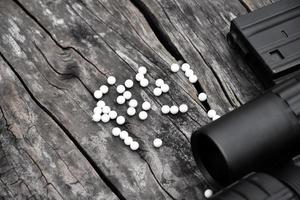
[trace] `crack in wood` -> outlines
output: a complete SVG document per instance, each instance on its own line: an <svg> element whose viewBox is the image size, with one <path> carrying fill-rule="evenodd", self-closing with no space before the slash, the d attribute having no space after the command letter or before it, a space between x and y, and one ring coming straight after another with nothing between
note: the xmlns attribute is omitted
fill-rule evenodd
<svg viewBox="0 0 300 200"><path fill-rule="evenodd" d="M183 61L185 60L177 48L173 43L163 28L162 29L159 22L156 18L151 12L149 8L141 1L137 0L130 0L138 9L144 16L148 23L159 40L162 44L170 53L177 61ZM204 92L203 88L199 82L195 83L197 84L193 84L198 93ZM206 103L202 103L202 104L206 110L210 110L210 106ZM172 23L170 19L168 20ZM168 15L165 12L166 16Z"/></svg>
<svg viewBox="0 0 300 200"><path fill-rule="evenodd" d="M172 38L173 32L168 33L166 28L162 26L161 19L156 16L156 11L153 10L150 5L148 8L148 2L138 2L136 0L131 0L131 2L124 2L129 4L123 5L123 4L113 5L117 8L108 6L110 4L105 5L99 0L98 1L103 6L103 8L112 15L112 18L103 18L103 15L98 14L101 13L101 9L103 13L103 9L97 6L94 6L100 9L89 9L93 7L91 2L86 3L80 0L76 3L81 2L85 10L80 10L77 12L72 6L73 1L68 1L67 7L69 3L72 9L72 17L75 16L76 20L74 22L77 22L69 24L71 28L62 29L61 32L56 32L59 27L54 27L53 31L47 28L49 22L47 17L49 16L43 17L43 14L39 13L39 9L48 10L46 8L52 9L51 5L53 4L50 1L40 7L38 4L32 4L32 7L21 0L14 0L18 5L51 38L45 42L46 48L40 45L43 45L43 42L34 43L34 47L30 47L28 49L24 47L27 52L35 47L37 51L34 51L35 54L38 51L40 55L37 57L42 58L42 66L45 67L46 73L43 71L43 68L36 69L36 71L43 75L39 77L46 80L43 80L44 82L41 82L47 85L45 89L49 88L48 85L51 85L53 90L68 90L68 88L63 86L63 88L57 86L66 83L74 83L80 87L81 91L84 91L85 94L83 95L89 97L87 91L92 96L92 89L97 84L97 82L90 83L88 80L93 77L94 78L99 76L99 73L103 74L105 78L108 73L111 71L107 70L107 72L103 73L101 68L104 68L105 71L106 65L111 65L110 62L104 62L103 66L101 62L98 62L98 56L96 60L94 56L98 53L103 56L109 55L107 60L120 60L120 62L112 62L112 64L124 66L124 71L126 67L126 73L130 73L131 71L136 72L137 68L133 68L140 62L135 61L137 58L142 59L146 64L151 66L151 70L153 68L157 69L160 75L162 74L167 77L169 75L167 72L163 63L174 59L168 59L172 57L184 60L182 59L183 55L189 60L189 56L185 54L186 49L182 52L182 49L178 49L178 43L173 41L174 38ZM192 185L196 187L200 186L199 189L196 189L194 194L191 194L192 197L195 198L195 194L199 194L199 191L203 189L203 186L208 187L200 173L194 172L192 169L190 173L190 168L196 167L189 160L188 154L184 148L182 151L178 151L176 148L182 148L183 146L180 146L186 143L178 141L175 138L170 137L172 140L171 142L180 142L176 144L181 147L175 147L166 142L166 148L173 148L178 155L175 156L185 156L182 160L184 160L184 163L190 166L182 170L178 168L174 164L177 164L177 158L174 158L175 161L168 159L170 167L163 168L163 172L166 169L166 177L160 177L160 171L157 171L157 167L159 167L160 163L156 163L151 159L151 154L154 153L156 157L158 155L149 149L146 148L137 153L144 159L144 162L148 165L148 178L152 180L148 182L154 186L153 191L159 191L159 194L162 191L163 197L175 199L180 196L181 197L186 195L179 194L173 189L179 189L178 192L182 192L182 191L194 191L186 188L186 186L190 186ZM60 128L62 127L70 131L68 134L62 129L69 138L71 136L74 138L70 139L74 143L73 140L76 140L83 150L87 149L84 153L90 155L90 159L96 160L93 167L100 168L99 165L102 166L101 161L98 162L97 157L93 157L93 149L87 148L80 138L76 138L78 133L72 129L73 126L64 121L68 119L61 116L57 110L52 108L51 105L44 101L43 97L40 96L36 97L36 100L54 116L50 116ZM220 71L220 77L217 77L217 80L212 85L221 85L221 90L218 88L208 88L209 90L216 91L221 94L226 90L225 92L229 92L225 94L225 98L222 96L220 99L216 100L217 103L219 100L229 99L233 97L233 99L237 99L239 101L239 93L235 93L237 87L227 83L228 77L222 73L226 73L226 71ZM71 66L60 67L61 65L64 66L65 59L61 60L61 55L59 55L58 61L52 59L53 51L47 49L47 47L54 47L56 49L55 45L52 45L51 39L62 51L63 53L66 52L67 55L69 52L74 52L72 55L76 54L76 58L71 58L85 61L82 67L84 68L76 69L77 66L74 68ZM201 61L201 57L204 61L203 68L205 68L202 72L209 72L213 77L218 75L219 69L215 68L215 65L209 65L210 60L203 59L206 54L203 55L201 48L199 49L199 44L193 45L193 43L196 40L186 35L185 31L179 31L179 34L173 37L176 37L176 36L185 38L184 42L192 43L191 47L197 50L198 54L201 54L198 57L196 53L194 54L196 58ZM150 135L150 138L166 131L163 129L169 128L176 132L176 137L181 138L181 134L185 137L188 143L188 134L186 131L192 130L185 125L182 128L178 124L182 124L179 119L167 116L170 119L166 121L171 121L172 125L167 126L158 131L157 130L153 130L152 136L151 134L147 134L147 137ZM134 19L130 19L131 12L136 12L141 16L140 13L143 14L146 19L144 9L139 9L134 3L142 4L149 10L150 16L148 16L147 22L145 19L141 17L143 21L142 26L148 27L149 24L150 28L145 30L150 30L151 33L151 28L156 37L147 37L141 32L140 27L136 25ZM22 77L25 81L21 82L24 87L26 83L28 88L25 88L30 95L39 95L40 93L33 88L32 88L28 81L31 81L25 77L30 74L25 73L25 75L22 74L22 69L17 68L17 65L14 64L9 65L8 61L5 60L5 62L12 68L12 65L15 68L15 71L12 69L18 78ZM181 118L190 122L194 128L200 124L198 121L203 121L203 117L206 113L202 114L203 105L198 102L197 111L201 110L201 113L203 116L196 115L192 113L187 118ZM135 185L136 183L133 181L140 180L137 177L134 177L127 182L123 182L119 180L114 180L114 179L119 179L111 174L110 169L106 169L107 166L104 165L101 171L117 185L121 183L128 183L130 186L131 180ZM181 175L176 175L177 172L184 173L184 176L198 176L199 185L196 186L195 183L183 183L183 184L178 184L178 178L182 178ZM80 94L76 92L74 93L66 91L67 97L60 100L73 101L74 108L77 108L78 105L85 112L80 113L89 115L88 110L79 105L81 103L70 95L75 94L80 96ZM168 49L155 52L155 49L158 49L158 47L149 43L149 38L153 39L158 38L158 40L162 45L159 45L160 49ZM197 102L194 97L195 95L190 95L188 90L194 92L193 88L182 88L183 90L184 97L186 97L185 92L190 97L189 100ZM127 54L120 54L119 48L126 51L131 55L133 53L136 56L133 60L128 62ZM163 6L167 6L162 2L161 6L170 22L174 26L168 15L171 15L168 7L165 8ZM123 196L132 195L132 191L128 192L124 190L127 186L121 186L118 192L121 192ZM151 92L150 90L147 91L150 100L154 99L153 102L158 105L162 105L163 101L158 101L150 94ZM170 94L167 99L172 101L183 100ZM114 24L114 19L123 15L122 22ZM140 185L139 183L136 186L131 185L138 190L142 190L145 189L144 186ZM121 15L116 15L116 17L113 16L115 10L122 10ZM62 32L71 38L71 41L68 41L65 37L62 37L60 34ZM188 178L184 177L183 182L192 181L195 181L195 178ZM84 48L88 47L88 48L100 49L99 51L95 51L95 55L93 51L86 50ZM53 17L59 16L61 11L64 11L64 8L56 13L53 11ZM202 90L201 85L194 85L194 86L198 92ZM114 37L120 41L115 44L109 37ZM4 50L2 57L12 58ZM152 80L157 75L155 73L149 74ZM132 39L127 37L126 34L131 34L130 31L132 32ZM97 69L87 74L85 70ZM213 50L216 51L219 57L223 55L222 53L220 55L218 53L219 48ZM178 88L185 86L179 83L179 87L176 86L176 91ZM77 184L77 181L73 180L70 184ZM33 12L32 8L35 8L36 5L37 14L35 14L35 9ZM129 30L122 31L127 25ZM105 36L106 33L115 33L108 36ZM175 179L171 178L170 174L175 175ZM200 36L195 37L201 40L201 31ZM79 129L83 132L89 129ZM60 4L53 3L54 6L64 4ZM231 62L230 58L224 62ZM135 134L137 137L141 138L141 135ZM50 42L51 45L47 46L47 42ZM68 22L71 21L67 16L65 20L69 19ZM165 48L171 43L171 47ZM52 70L54 73L53 77L51 76ZM207 84L206 80L201 83ZM140 163L144 163L139 161L139 159L135 160ZM64 42L67 42L67 45L63 45ZM173 82L175 80L175 77L172 77ZM61 78L61 82L56 77ZM212 43L208 43L208 46L213 44ZM233 106L233 103L231 101L230 105ZM143 100L145 96L141 95ZM170 136L161 136L166 138ZM150 156L150 157L143 157L143 152L144 156ZM131 7L127 11L126 8ZM50 16L50 24L52 20ZM62 40L56 39L56 38L61 38ZM146 57L147 54L150 53L150 55ZM128 125L129 130L131 124ZM177 130L181 132L179 135ZM164 180L168 180L168 182L164 182ZM74 13L73 10L76 12L76 16ZM90 64L92 67L87 67ZM97 70L99 73L94 73ZM119 164L118 161L113 161ZM111 13L109 9L113 10ZM213 21L209 20L211 24ZM152 26L159 26L156 28ZM101 40L98 39L100 35ZM73 36L75 40L72 41ZM55 117L57 121L52 118ZM87 159L91 165L90 160ZM148 22L154 19L154 21ZM126 20L130 23L126 23ZM112 55L111 51L112 51L114 54ZM163 67L159 65L163 64ZM86 105L88 108L90 105ZM80 122L81 118L78 118ZM44 2L41 1L42 5ZM111 50L107 51L108 48ZM238 78L236 81L239 82ZM42 108L46 113L49 114ZM175 182L173 185L172 181ZM124 14L122 9L124 9ZM81 40L86 40L83 42ZM164 56L167 55L165 59ZM202 77L209 78L205 76ZM200 104L201 109L199 109ZM222 83L223 80L225 83ZM52 95L49 95L50 98ZM136 46L136 50L134 48ZM83 120L87 122L87 121Z"/></svg>
<svg viewBox="0 0 300 200"><path fill-rule="evenodd" d="M28 93L32 99L43 111L49 115L64 132L73 143L87 160L96 172L104 182L115 194L121 200L126 200L126 199L122 194L106 176L97 165L95 162L86 151L77 141L72 135L69 131L52 113L35 98L35 97L25 83L22 78L13 67L1 52L0 51L0 56L10 68L18 78L22 84L25 89Z"/></svg>

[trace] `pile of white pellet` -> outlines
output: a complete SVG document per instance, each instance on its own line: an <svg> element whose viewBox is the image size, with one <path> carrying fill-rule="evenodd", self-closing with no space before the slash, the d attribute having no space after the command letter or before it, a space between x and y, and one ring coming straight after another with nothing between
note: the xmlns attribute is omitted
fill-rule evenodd
<svg viewBox="0 0 300 200"><path fill-rule="evenodd" d="M116 120L116 123L120 126L125 124L126 120L125 116L119 115L117 111L113 110L101 99L105 95L109 92L109 87L106 85L101 85L99 89L94 92L94 96L98 101L96 106L93 111L93 115L92 117L93 121L98 122L106 123L112 120ZM127 102L128 107L126 113L128 117L134 117L137 113L137 107L139 106L139 102L133 98L133 94L129 91L135 84L133 80L129 79L124 82L124 84L117 85L116 84L117 80L114 76L109 76L107 79L107 83L110 87L116 85L116 86L116 90L118 94L116 101L117 104L122 105ZM112 130L112 135L119 138L123 141L125 145L130 147L130 149L134 151L138 150L140 146L138 142L133 139L126 130L122 130L118 127L114 127ZM190 83L194 84L198 81L198 77L194 73L189 64L185 63L184 62L181 66L177 63L173 63L170 68L173 73L178 73L182 71L188 79ZM188 112L188 105L183 103L178 105L174 103L168 105L161 105L161 114L170 114L174 115L180 113L184 113ZM159 78L154 83L155 87L153 90L153 94L158 97L170 91L170 87L163 79ZM138 68L138 72L135 76L135 80L141 86L139 87L145 88L149 86L150 82L145 76L147 75L147 71L146 67L142 66ZM141 102L141 110L138 114L138 118L143 121L148 118L148 113L151 109L151 103L147 101ZM212 109L207 112L207 116L212 120L216 120L221 117ZM159 138L155 138L153 141L153 146L157 148L162 147L163 141ZM203 102L207 101L207 94L204 92L200 92L198 96L199 101ZM213 191L210 189L206 189L204 195L207 199L213 195Z"/></svg>
<svg viewBox="0 0 300 200"><path fill-rule="evenodd" d="M106 123L114 119L119 126L126 124L126 116L119 115L117 111L111 109L101 98L108 93L110 88L108 87L116 85L116 88L118 95L116 99L117 104L122 105L127 102L128 107L127 112L128 117L134 117L137 113L137 107L140 103L135 99L133 98L133 94L129 91L135 84L133 80L129 79L122 84L117 85L116 84L117 80L114 76L109 76L107 79L107 85L101 85L99 89L94 92L94 96L98 101L96 106L94 109L94 113L92 117L93 121L98 122ZM181 70L192 84L196 83L198 81L198 77L194 73L189 64L185 63L184 62L181 66L177 63L173 63L170 68L172 72L177 73ZM117 127L112 129L112 134L115 136L119 136L124 142L128 146L133 150L137 150L139 148L139 144L137 141L133 141L132 137L129 136L128 132ZM168 105L161 105L161 114L173 114L184 113L188 112L188 105L183 103L179 105L172 103L174 104ZM170 91L170 87L163 79L159 78L154 83L155 87L153 91L153 94L158 97ZM148 87L150 83L146 77L147 73L147 68L143 66L138 68L138 72L135 76L136 82L143 88ZM151 110L151 105L149 101L145 101L141 103L142 110L138 114L139 119L143 121L148 118L148 111ZM207 116L213 120L217 120L221 116L217 115L216 111L211 109L207 112ZM207 101L207 93L202 92L198 95L198 99L202 102ZM153 142L153 146L158 148L158 147L162 146L162 139L156 138Z"/></svg>

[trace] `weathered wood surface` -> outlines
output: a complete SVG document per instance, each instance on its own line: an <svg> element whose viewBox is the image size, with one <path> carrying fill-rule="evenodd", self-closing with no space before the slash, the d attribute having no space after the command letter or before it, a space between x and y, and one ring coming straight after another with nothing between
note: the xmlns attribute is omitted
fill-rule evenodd
<svg viewBox="0 0 300 200"><path fill-rule="evenodd" d="M64 1L42 0L1 0L0 5L0 109L0 142L1 146L0 183L0 196L4 199L179 199L203 199L203 190L211 187L197 168L191 154L189 140L192 132L209 121L206 116L206 108L197 99L197 91L194 85L189 84L182 74L172 74L169 69L169 65L177 60L185 60L193 66L201 86L209 96L209 106L223 114L239 106L260 93L262 89L256 78L238 55L228 47L225 36L229 29L230 19L265 4L265 1L211 0L175 0L171 1L159 0L72 0ZM153 86L143 90L138 87L133 87L132 92L138 101L147 100L154 105L147 121L142 123L136 118L129 118L125 128L141 143L141 150L132 152L110 133L114 123L96 124L91 121L92 110L96 102L91 93L105 82L108 75L115 75L121 84L128 78L132 78L140 65L148 67L150 81L160 78L167 80L171 87L170 93L159 98L155 97L152 93ZM188 115L172 116L161 116L160 105L174 101L179 103L186 102L190 108ZM157 137L163 138L164 144L162 148L156 150L152 145L152 140ZM125 113L126 106L118 106L111 101L110 106ZM116 97L116 93L112 92L103 99L108 100Z"/></svg>

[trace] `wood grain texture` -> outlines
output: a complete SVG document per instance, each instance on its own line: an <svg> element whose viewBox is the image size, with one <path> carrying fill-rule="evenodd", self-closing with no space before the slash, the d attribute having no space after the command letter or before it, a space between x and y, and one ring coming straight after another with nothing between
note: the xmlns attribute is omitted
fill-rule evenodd
<svg viewBox="0 0 300 200"><path fill-rule="evenodd" d="M182 73L172 74L169 69L170 65L180 59L186 61L192 65L198 77L200 86L209 96L209 106L223 114L239 106L260 93L262 89L258 81L240 57L227 45L225 36L229 29L230 19L247 11L240 2L225 0L208 1L204 0L175 0L171 1L155 0L138 1L120 0L71 0L63 1L41 0L30 1L24 0L2 0L0 4L0 54L2 59L0 63L0 84L4 83L8 89L0 88L2 113L1 118L1 137L10 144L2 148L3 152L17 152L7 154L5 159L21 160L17 163L5 162L26 174L21 176L29 190L16 186L8 186L0 181L0 191L7 196L44 198L46 194L53 199L204 199L202 191L211 186L197 167L191 155L189 141L192 131L210 122L206 115L207 105L202 105L197 99L198 87L189 83ZM94 90L106 82L108 75L116 75L119 85L129 78L133 78L140 65L146 66L149 72L147 77L152 83L158 78L162 78L172 87L169 93L158 98L153 95L153 83L145 90L137 86L130 90L140 103L147 100L153 105L146 122L141 122L137 117L127 118L127 123L123 128L129 132L132 137L140 142L140 151L132 152L118 139L111 135L111 130L116 124L93 123L90 118L96 102L92 95ZM161 115L160 108L162 104L173 104L188 103L189 109L188 114L175 116ZM117 95L113 86L103 99L113 108L125 116L127 106L118 106L114 100ZM157 137L162 138L164 144L162 148L156 150L151 143ZM57 165L61 158L65 161L54 171L51 166ZM48 187L42 188L47 180L51 180ZM28 154L20 153L19 149L26 150ZM8 124L13 124L14 130L10 130ZM35 159L35 164L29 159L28 155ZM39 171L30 170L39 165ZM15 137L21 138L15 143Z"/></svg>
<svg viewBox="0 0 300 200"><path fill-rule="evenodd" d="M4 199L101 199L106 200L118 199L98 175L87 160L65 134L63 130L35 103L11 69L1 58L0 61L0 82L1 86L0 91L1 95L0 130L0 142L1 146L0 153L0 160L1 188L0 197Z"/></svg>

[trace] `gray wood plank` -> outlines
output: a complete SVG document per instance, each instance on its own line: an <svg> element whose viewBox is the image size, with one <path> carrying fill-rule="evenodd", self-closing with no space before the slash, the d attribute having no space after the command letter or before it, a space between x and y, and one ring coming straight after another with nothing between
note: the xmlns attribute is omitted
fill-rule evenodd
<svg viewBox="0 0 300 200"><path fill-rule="evenodd" d="M94 18L82 4L82 8L77 4L63 4L54 6L45 2L38 2L30 4L31 9L36 11L37 19L44 25L40 26L31 19L14 4L6 1L0 8L10 11L2 15L3 23L1 24L4 38L2 38L0 51L23 80L28 89L41 105L61 123L93 160L101 171L108 177L126 199L160 199L181 198L200 199L204 189L208 186L202 175L197 169L192 157L188 139L192 131L208 121L202 105L197 100L197 93L193 85L188 84L186 80L171 73L167 66L175 60L171 57L163 59L147 44L137 35L133 40L140 43L140 48L136 49L132 43L124 39L105 25L97 21L93 27L82 19L93 22ZM138 86L131 91L139 101L148 100L154 105L148 120L144 124L136 118L129 119L126 128L141 143L141 149L138 153L132 152L125 147L120 140L113 137L110 132L114 124L96 124L91 121L92 109L96 102L90 93L104 83L108 74L116 75L121 84L126 78L132 77L138 65L144 65L148 67L150 73L148 78L153 82L155 78L163 78L170 83L172 90L169 94L159 98L154 97L152 93L153 85L148 90L141 90ZM185 102L190 105L191 112L187 115L170 117L161 115L160 106L164 103ZM153 139L158 136L164 140L165 145L159 150L155 149L152 144ZM18 28L17 35L9 31L11 27L16 25ZM169 55L163 46L159 45L163 55ZM26 38L23 42L19 41L21 35ZM121 107L119 112L124 112L125 107ZM157 45L158 41L153 41L151 45ZM112 102L111 106L116 108L116 104ZM175 82L179 78L184 80ZM126 24L119 28L124 29ZM63 17L64 23L60 24ZM133 5L129 4L137 12ZM112 93L114 99L116 94Z"/></svg>
<svg viewBox="0 0 300 200"><path fill-rule="evenodd" d="M63 1L41 0L32 1L22 0L2 0L0 4L0 36L0 52L31 95L42 110L63 129L64 137L74 140L76 147L89 162L88 168L93 168L109 179L111 186L118 197L122 199L203 199L203 191L210 186L196 166L191 154L189 140L192 132L210 121L206 115L206 108L197 99L196 86L189 83L182 73L174 74L170 72L169 66L178 59L183 59L191 64L199 78L199 82L204 90L209 96L208 104L222 115L251 99L262 91L261 85L240 57L226 44L226 33L228 32L230 19L247 12L239 1L219 0L214 1L182 0L165 1L159 0L136 1L122 0L73 0ZM131 91L139 102L146 100L150 101L153 107L146 122L141 122L137 117L127 118L128 122L124 127L141 145L141 150L132 153L119 139L113 137L110 132L115 123L101 124L91 122L92 110L96 103L92 96L93 91L106 82L108 75L115 75L121 84L128 78L133 78L140 65L147 66L149 73L147 77L152 83L149 88L144 90L135 86ZM161 115L160 108L163 104L179 104L185 102L191 109L187 115L169 116ZM163 78L171 86L171 92L158 98L152 94L153 82L158 78ZM126 110L125 106L117 106L114 100L117 94L114 90L103 98L115 109L124 114ZM164 144L159 150L153 147L152 142L155 137L163 138ZM91 188L100 188L96 181L90 181ZM109 191L102 196L109 197ZM0 187L5 192L6 187ZM42 133L48 135L47 130Z"/></svg>
<svg viewBox="0 0 300 200"><path fill-rule="evenodd" d="M167 40L173 43L175 48L177 49L186 61L194 66L201 85L210 97L209 105L221 113L225 113L235 108L248 101L261 92L262 88L258 80L240 56L234 50L229 47L226 38L230 25L230 20L239 15L245 14L246 10L238 0L216 0L212 1L206 0L191 0L187 1L183 0L175 0L169 1L157 0L141 1L133 0L143 13L154 18L157 23L155 25L161 34L167 35Z"/></svg>
<svg viewBox="0 0 300 200"><path fill-rule="evenodd" d="M34 102L14 73L4 61L0 57L0 92L1 96L0 107L0 180L0 197L6 199L94 199L113 200L118 199L117 197L102 180L86 159L55 122Z"/></svg>

